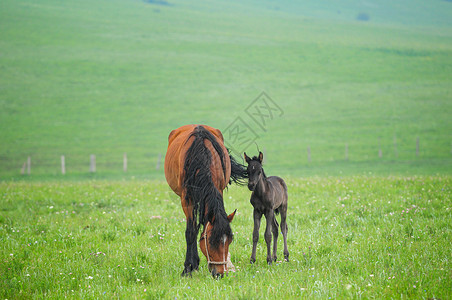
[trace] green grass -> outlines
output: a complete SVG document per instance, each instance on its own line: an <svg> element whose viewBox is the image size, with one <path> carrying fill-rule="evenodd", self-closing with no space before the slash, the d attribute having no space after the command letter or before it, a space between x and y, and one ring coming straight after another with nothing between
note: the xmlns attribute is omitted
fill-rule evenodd
<svg viewBox="0 0 452 300"><path fill-rule="evenodd" d="M38 178L58 176L60 155L65 154L68 176L88 177L89 154L97 154L99 178L122 178L122 154L127 151L129 158L129 176L164 179L162 170L155 170L158 154L165 154L167 137L171 130L188 123L204 123L223 130L237 117L242 117L259 135L257 142L268 156L267 168L278 173L295 175L358 174L371 172L381 174L450 174L451 166L452 56L451 3L444 1L381 1L377 3L352 1L308 1L304 3L261 1L190 1L169 1L171 6L155 5L140 0L90 1L18 1L4 0L0 12L0 179L5 180L17 177L28 155L32 156L32 175ZM263 90L283 109L284 115L268 121L265 133L243 111ZM359 12L369 13L369 22L356 21ZM345 143L349 144L349 163L343 163ZM306 154L308 145L312 151L312 162L308 164ZM420 154L415 156L416 140L419 136ZM379 137L383 155L382 159L378 158ZM254 145L237 151L256 151ZM393 147L394 136L397 141L397 156Z"/></svg>
<svg viewBox="0 0 452 300"><path fill-rule="evenodd" d="M361 1L348 0L290 1L168 1L170 5L157 5L139 0L56 1L2 0L0 10L0 298L166 298L224 298L228 299L273 298L374 298L451 299L451 220L452 120L452 10L450 1L435 0ZM247 189L232 187L225 195L226 211L239 210L232 227L236 238L230 249L238 271L218 281L211 279L202 256L200 270L190 278L181 278L185 250L183 213L179 201L164 182L162 168L156 169L159 154L164 156L169 132L182 125L199 122L224 130L239 116L258 134L256 142L264 153L266 173L285 177L289 186L289 246L291 262L266 266L264 240L260 240L256 265L248 264L251 251L252 210ZM284 112L267 121L264 130L255 124L244 110L264 90ZM28 155L32 158L32 176L20 176L19 172ZM89 154L97 154L97 174L88 174ZM256 155L256 145L245 147L233 145L236 151ZM67 175L60 175L60 155L66 156ZM128 173L122 173L122 153L128 152ZM371 18L366 22L355 20L360 12ZM307 148L311 148L311 162L307 158ZM226 142L232 143L233 138L225 134ZM421 143L416 156L416 139Z"/></svg>
<svg viewBox="0 0 452 300"><path fill-rule="evenodd" d="M250 265L252 222L252 208L249 202L250 193L246 188L232 187L225 194L225 211L239 210L231 226L236 236L230 249L237 271L220 280L212 279L207 269L205 257L201 255L200 271L194 273L192 278L181 278L185 252L184 230L185 221L179 200L170 190L165 182L136 180L122 181L46 182L0 182L0 299L35 298L58 299L65 297L89 299L94 298L156 298L173 299L190 298L203 299L220 298L229 299L256 298L283 299L374 298L447 299L451 297L451 280L452 234L450 221L452 212L450 205L452 180L450 176L347 176L338 177L286 178L289 189L289 207L288 214L290 263L279 262L267 267L262 229L256 264ZM278 255L282 258L282 241L280 236Z"/></svg>

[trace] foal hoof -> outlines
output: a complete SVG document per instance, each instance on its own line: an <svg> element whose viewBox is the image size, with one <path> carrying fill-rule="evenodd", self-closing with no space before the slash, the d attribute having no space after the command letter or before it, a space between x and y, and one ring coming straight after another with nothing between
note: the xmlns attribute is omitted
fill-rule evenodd
<svg viewBox="0 0 452 300"><path fill-rule="evenodd" d="M255 258L251 258L250 261L251 264L254 264L256 260Z"/></svg>

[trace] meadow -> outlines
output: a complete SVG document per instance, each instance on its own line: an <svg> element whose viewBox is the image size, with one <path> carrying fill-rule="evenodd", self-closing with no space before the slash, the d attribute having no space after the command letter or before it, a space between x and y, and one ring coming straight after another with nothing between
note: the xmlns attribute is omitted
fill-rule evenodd
<svg viewBox="0 0 452 300"><path fill-rule="evenodd" d="M190 278L181 277L185 255L185 220L178 198L172 194L164 181L99 181L39 183L17 182L0 182L0 270L0 299L118 298L123 299L209 299L213 298L232 299L335 299L354 298L449 299L452 295L452 247L451 208L452 184L450 176L424 176L402 177L355 176L351 177L313 177L308 179L286 178L289 189L289 208L288 213L290 262L282 262L282 240L280 235L278 252L279 261L267 267L265 243L261 231L256 264L250 264L252 227L252 207L249 202L250 192L244 187L231 186L225 194L225 205L227 213L237 209L237 214L232 224L234 239L230 249L236 269L220 280L214 280L208 271L205 257L201 255L200 269Z"/></svg>
<svg viewBox="0 0 452 300"><path fill-rule="evenodd" d="M366 1L342 0L294 1L109 0L2 0L0 7L0 299L122 298L151 299L211 298L330 299L359 298L452 299L451 247L452 103L452 5L451 1L396 0ZM262 232L256 264L250 265L252 216L248 189L232 186L225 195L226 212L239 209L232 225L235 236L230 252L237 271L218 281L210 278L204 256L193 278L181 278L185 252L185 221L180 204L165 182L162 167L170 130L190 123L205 124L221 129L234 155L257 155L257 148L264 152L266 174L283 176L289 185L289 240L290 261L266 265ZM31 176L20 175L20 169L30 155ZM89 173L89 155L96 154L97 172ZM239 139L229 129L238 124L245 135ZM60 155L66 158L66 175L60 173ZM122 154L128 154L128 171L123 173ZM269 97L262 103L262 91Z"/></svg>

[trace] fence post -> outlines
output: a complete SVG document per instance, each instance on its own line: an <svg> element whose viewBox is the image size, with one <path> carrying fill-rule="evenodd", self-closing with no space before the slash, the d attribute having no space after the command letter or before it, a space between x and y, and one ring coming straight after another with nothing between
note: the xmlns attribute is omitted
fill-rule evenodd
<svg viewBox="0 0 452 300"><path fill-rule="evenodd" d="M21 175L24 175L25 173L26 166L26 162L23 163L20 173L21 171Z"/></svg>
<svg viewBox="0 0 452 300"><path fill-rule="evenodd" d="M162 155L163 154L159 153L156 166L156 170L159 170L160 168L161 161Z"/></svg>
<svg viewBox="0 0 452 300"><path fill-rule="evenodd" d="M348 161L349 160L348 151L348 143L346 143L345 146L345 160Z"/></svg>
<svg viewBox="0 0 452 300"><path fill-rule="evenodd" d="M28 156L27 161L27 174L30 175L31 173L31 156Z"/></svg>
<svg viewBox="0 0 452 300"><path fill-rule="evenodd" d="M91 154L90 157L90 172L92 173L96 172L96 158L94 154Z"/></svg>
<svg viewBox="0 0 452 300"><path fill-rule="evenodd" d="M416 157L420 156L419 155L419 137L417 137L416 142Z"/></svg>
<svg viewBox="0 0 452 300"><path fill-rule="evenodd" d="M123 157L123 171L126 172L127 172L127 154L128 153L124 152Z"/></svg>
<svg viewBox="0 0 452 300"><path fill-rule="evenodd" d="M382 154L381 143L381 137L379 137L378 140L378 147L379 149L378 154L379 158L382 158Z"/></svg>
<svg viewBox="0 0 452 300"><path fill-rule="evenodd" d="M308 162L311 162L311 150L309 145L307 148Z"/></svg>
<svg viewBox="0 0 452 300"><path fill-rule="evenodd" d="M61 157L61 169L62 175L65 175L66 174L65 161L65 157L63 154Z"/></svg>
<svg viewBox="0 0 452 300"><path fill-rule="evenodd" d="M395 135L394 136L394 148L395 158L398 158L397 142L397 139Z"/></svg>

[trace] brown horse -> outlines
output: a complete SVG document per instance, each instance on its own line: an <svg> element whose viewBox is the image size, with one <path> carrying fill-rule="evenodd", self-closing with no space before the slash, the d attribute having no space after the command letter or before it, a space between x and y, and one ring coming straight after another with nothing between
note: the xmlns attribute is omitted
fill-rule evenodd
<svg viewBox="0 0 452 300"><path fill-rule="evenodd" d="M207 259L209 270L215 278L228 272L228 264L229 246L233 238L230 223L234 217L235 211L228 216L225 211L223 201L223 191L231 180L241 184L246 177L246 171L244 167L236 162L229 154L228 149L224 146L222 133L217 129L204 125L185 125L171 132L168 139L168 148L165 159L165 176L170 187L181 199L182 207L186 217L186 229L185 234L187 247L185 263L182 275L191 275L191 271L198 270L199 259L196 241L200 226L203 225L203 230L200 241L200 249Z"/></svg>

